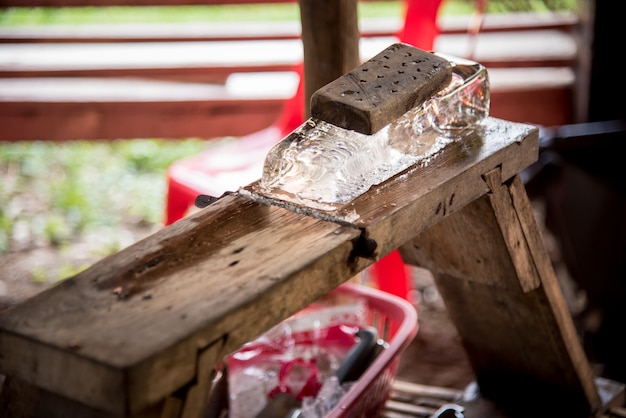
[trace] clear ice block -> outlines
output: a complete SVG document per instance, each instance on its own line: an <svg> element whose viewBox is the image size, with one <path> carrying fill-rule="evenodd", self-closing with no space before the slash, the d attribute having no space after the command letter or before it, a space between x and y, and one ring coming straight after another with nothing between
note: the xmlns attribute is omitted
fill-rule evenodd
<svg viewBox="0 0 626 418"><path fill-rule="evenodd" d="M323 210L332 210L351 201L374 185L379 184L418 162L426 162L448 144L461 138L476 127L488 116L490 101L489 80L486 68L477 62L436 53L452 63L452 79L449 85L421 105L417 106L371 136L344 129L317 119L311 118L269 150L264 163L262 176L255 192L267 197Z"/></svg>

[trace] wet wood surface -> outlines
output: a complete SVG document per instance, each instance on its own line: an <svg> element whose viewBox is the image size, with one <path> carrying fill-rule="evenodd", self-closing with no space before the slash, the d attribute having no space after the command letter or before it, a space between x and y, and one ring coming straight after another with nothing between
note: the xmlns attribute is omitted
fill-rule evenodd
<svg viewBox="0 0 626 418"><path fill-rule="evenodd" d="M488 118L475 133L446 147L428 163L410 168L333 212L317 211L256 198L251 184L238 193L227 195L204 209L107 258L83 272L0 315L0 372L111 416L159 416L166 408L156 408L178 391L195 386L199 392L209 377L198 371L210 365L347 280L395 248L425 248L413 239L424 236L432 259L441 265L439 280L445 300L462 335L480 383L495 393L498 379L529 378L520 380L520 390L529 388L523 384L538 381L563 389L574 403L590 408L599 407L592 374L576 339L571 322L535 230L517 174L537 159L538 133L535 127ZM414 252L407 252L408 262L423 262ZM176 402L165 402L169 409L178 410Z"/></svg>
<svg viewBox="0 0 626 418"><path fill-rule="evenodd" d="M496 167L501 167L501 176L503 181L514 176L537 159L538 151L538 132L533 126L505 121L489 117L477 130L458 141L448 144L443 151L430 161L418 163L386 182L371 189L347 204L332 212L319 212L314 216L352 225L365 231L370 238L378 243L377 252L381 257L404 244L432 225L489 191L482 175ZM255 183L246 189L255 191Z"/></svg>
<svg viewBox="0 0 626 418"><path fill-rule="evenodd" d="M17 375L38 386L115 414L130 410L134 413L170 394L195 379L199 352L215 344L223 344L215 356L214 362L321 296L357 272L357 265L348 262L352 248L351 241L360 235L359 231L239 197L227 196L195 215L188 217L120 252L103 260L84 272L18 306L0 319L2 331L0 338L0 368L5 375Z"/></svg>

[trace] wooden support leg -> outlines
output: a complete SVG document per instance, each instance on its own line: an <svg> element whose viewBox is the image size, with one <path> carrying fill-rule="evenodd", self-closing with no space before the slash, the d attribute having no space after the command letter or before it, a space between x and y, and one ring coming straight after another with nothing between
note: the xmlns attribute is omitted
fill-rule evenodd
<svg viewBox="0 0 626 418"><path fill-rule="evenodd" d="M15 418L64 418L68 417L93 418L114 418L118 416L82 404L40 388L20 379L8 376L0 387L0 415ZM159 402L133 415L132 418L200 418L210 416L220 416L220 410L224 405L217 403L209 405L209 396L216 365L219 360L220 351L223 347L223 339L198 352L198 361L195 381L182 388L175 393Z"/></svg>
<svg viewBox="0 0 626 418"><path fill-rule="evenodd" d="M456 326L476 375L481 395L510 411L510 416L548 416L589 417L597 413L602 407L591 368L580 343L546 251L520 176L502 182L499 168L486 173L483 177L488 186L489 192L424 232L401 250L406 262L429 268L433 273L451 318Z"/></svg>
<svg viewBox="0 0 626 418"><path fill-rule="evenodd" d="M215 375L215 365L219 358L219 354L223 348L223 340L213 344L206 349L200 352L198 356L198 365L196 374L197 378L193 385L181 392L180 415L171 415L172 418L201 418L206 416L207 408L209 405L209 395L211 392L211 383ZM207 412L214 416L219 416L222 405L216 403L210 405L211 409L216 409ZM168 414L167 418L171 417Z"/></svg>
<svg viewBox="0 0 626 418"><path fill-rule="evenodd" d="M0 393L0 416L15 418L66 418L70 417L83 418L116 418L116 416L101 410L93 408L38 387L16 377L7 376ZM156 404L131 418L161 418L164 408L163 404Z"/></svg>

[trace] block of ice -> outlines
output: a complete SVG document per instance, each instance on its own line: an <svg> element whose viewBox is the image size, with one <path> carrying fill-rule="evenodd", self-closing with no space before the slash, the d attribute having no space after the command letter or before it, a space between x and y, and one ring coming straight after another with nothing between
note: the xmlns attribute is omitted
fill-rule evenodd
<svg viewBox="0 0 626 418"><path fill-rule="evenodd" d="M258 183L256 192L264 196L323 210L332 210L351 201L374 185L379 184L418 162L426 162L450 143L460 139L488 116L490 103L489 80L487 70L481 64L463 59L445 56L453 65L451 83L424 103L418 105L374 134L368 135L345 129L317 119L311 118L272 148L268 153L264 162L262 177Z"/></svg>

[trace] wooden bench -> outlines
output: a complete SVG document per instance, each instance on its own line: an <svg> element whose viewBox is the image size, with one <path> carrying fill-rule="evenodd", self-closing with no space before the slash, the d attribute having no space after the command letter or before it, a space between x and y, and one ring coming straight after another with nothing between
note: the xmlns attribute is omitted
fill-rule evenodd
<svg viewBox="0 0 626 418"><path fill-rule="evenodd" d="M201 417L206 404L214 367L226 355L328 292L391 252L400 249L405 261L431 270L476 374L481 396L515 417L564 415L573 418L599 417L609 407L624 404L624 384L596 379L583 350L547 254L519 173L537 160L539 144L538 127L488 117L477 130L450 144L423 163L414 165L345 204L328 211L275 200L262 194L255 182L219 199L200 211L182 219L0 315L0 372L8 377L0 397L0 411L15 416L158 417ZM415 100L406 91L390 93L388 107L374 94L364 95L397 118L402 100ZM394 69L408 56L401 51L393 64L378 67L385 74L369 74L367 78L387 80L390 90L400 81L384 75L405 73ZM414 75L405 75L406 82L423 83ZM385 125L384 115L376 114L378 125ZM331 38L318 53L328 53ZM380 87L378 83L365 83L371 90ZM345 42L339 49L356 50ZM350 41L359 42L355 32Z"/></svg>
<svg viewBox="0 0 626 418"><path fill-rule="evenodd" d="M1 411L15 417L49 416L116 417L202 417L212 377L212 367L235 349L328 292L397 247L408 262L431 269L475 371L482 399L495 403L496 409L486 414L483 404L465 400L468 418L507 416L567 416L573 418L600 417L607 407L624 405L624 385L596 379L585 357L534 218L519 172L537 159L538 131L536 127L489 118L481 131L450 145L423 167L413 167L332 212L293 209L256 198L254 184L247 186L246 191L227 195L206 208L101 261L77 275L0 315L0 371L8 377L0 397Z"/></svg>
<svg viewBox="0 0 626 418"><path fill-rule="evenodd" d="M0 102L0 141L47 139L51 140L156 137L168 138L241 136L269 126L280 114L287 99L293 96L298 79L293 72L302 60L299 24L226 25L213 24L200 28L196 25L87 26L71 28L0 28ZM579 50L576 32L580 21L571 14L486 15L473 58L489 68L492 79L492 114L503 119L549 126L574 122L576 118L575 97L578 79L575 75ZM403 23L399 18L361 21L361 53L363 61L394 41ZM440 18L441 34L436 41L435 50L465 57L470 51L469 18ZM51 5L56 2L33 1L28 4L7 2L2 5ZM58 2L63 5L83 2ZM213 0L205 4L224 3Z"/></svg>

